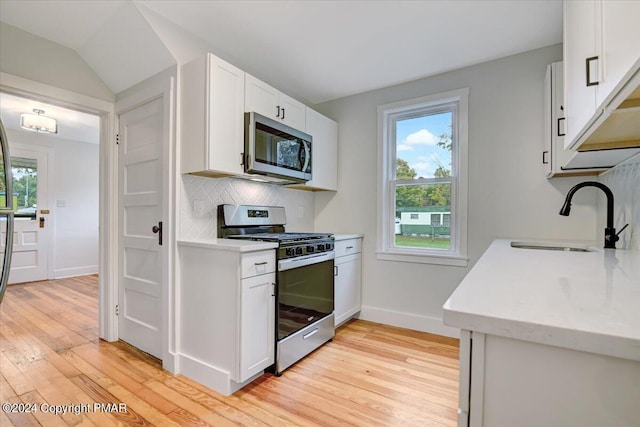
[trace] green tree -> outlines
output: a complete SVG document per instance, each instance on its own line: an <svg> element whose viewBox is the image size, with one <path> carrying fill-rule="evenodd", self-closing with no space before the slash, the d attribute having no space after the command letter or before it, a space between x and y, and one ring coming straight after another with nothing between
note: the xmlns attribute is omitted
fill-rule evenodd
<svg viewBox="0 0 640 427"><path fill-rule="evenodd" d="M396 166L396 179L401 180L406 180L415 179L417 174L415 170L411 168L406 160L397 157Z"/></svg>
<svg viewBox="0 0 640 427"><path fill-rule="evenodd" d="M425 196L425 191L422 186L410 185L397 187L396 194L396 208L416 206L422 206ZM412 180L416 178L417 174L415 170L411 168L406 160L398 158L396 164L396 180Z"/></svg>
<svg viewBox="0 0 640 427"><path fill-rule="evenodd" d="M13 191L18 197L18 207L30 207L37 204L37 173L35 169L29 168L14 168L13 171L14 176L13 185Z"/></svg>

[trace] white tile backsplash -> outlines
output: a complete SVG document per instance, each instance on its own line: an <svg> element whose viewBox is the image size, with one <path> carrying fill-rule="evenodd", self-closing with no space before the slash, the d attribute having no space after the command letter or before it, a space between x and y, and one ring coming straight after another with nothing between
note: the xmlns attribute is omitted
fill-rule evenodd
<svg viewBox="0 0 640 427"><path fill-rule="evenodd" d="M637 155L621 164L613 168L606 173L602 175L600 181L609 187L614 194L615 205L614 216L614 226L619 231L627 222L630 226L620 234L620 239L616 246L619 248L640 250L640 155ZM605 201L600 203L598 227L603 228L606 220L604 214L604 209Z"/></svg>
<svg viewBox="0 0 640 427"><path fill-rule="evenodd" d="M221 204L241 204L271 206L284 206L287 217L286 231L297 232L309 232L314 231L314 196L313 192L289 189L275 185L253 182L246 180L230 178L209 178L191 175L182 175L181 183L183 187L180 214L180 222L179 239L186 240L211 240L217 238L217 206Z"/></svg>

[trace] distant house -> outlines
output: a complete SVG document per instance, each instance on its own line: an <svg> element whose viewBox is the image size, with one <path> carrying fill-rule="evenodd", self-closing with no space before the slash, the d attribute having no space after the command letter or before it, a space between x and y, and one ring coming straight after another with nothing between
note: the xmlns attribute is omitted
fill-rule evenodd
<svg viewBox="0 0 640 427"><path fill-rule="evenodd" d="M407 236L423 236L434 237L439 236L446 237L450 236L451 217L450 206L421 206L419 207L402 207L396 209L396 217L399 218L399 231L396 225L396 234L401 234Z"/></svg>

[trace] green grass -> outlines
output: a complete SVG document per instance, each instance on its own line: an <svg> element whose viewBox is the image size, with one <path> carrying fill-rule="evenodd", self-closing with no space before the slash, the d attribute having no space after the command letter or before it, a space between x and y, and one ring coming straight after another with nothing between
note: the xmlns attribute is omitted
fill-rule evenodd
<svg viewBox="0 0 640 427"><path fill-rule="evenodd" d="M423 248L446 249L450 249L450 238L437 238L425 237L409 236L395 235L395 245L401 247L416 247Z"/></svg>

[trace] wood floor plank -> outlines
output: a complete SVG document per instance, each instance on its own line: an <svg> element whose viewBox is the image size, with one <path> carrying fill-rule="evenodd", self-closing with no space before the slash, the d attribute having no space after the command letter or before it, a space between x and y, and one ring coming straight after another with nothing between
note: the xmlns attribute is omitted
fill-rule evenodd
<svg viewBox="0 0 640 427"><path fill-rule="evenodd" d="M0 426L5 427L15 427L15 425L8 417L4 412L0 411Z"/></svg>
<svg viewBox="0 0 640 427"><path fill-rule="evenodd" d="M220 409L224 404L209 398L205 403L201 398L198 402L193 400L193 395L189 396L185 396L159 382L153 380L146 383L147 387L168 398L175 402L183 410L172 415L174 419L183 419L196 425L200 424L217 426L228 425L226 426L237 425L234 421L220 414L216 409ZM242 421L237 424L244 425L266 425L264 424L245 416L246 417L233 417Z"/></svg>
<svg viewBox="0 0 640 427"><path fill-rule="evenodd" d="M182 376L165 378L162 384L173 390L208 408L215 406L221 403L235 408L270 426L291 427L299 425L279 416L275 413L248 403L236 395L224 396L194 381Z"/></svg>
<svg viewBox="0 0 640 427"><path fill-rule="evenodd" d="M224 396L190 379L163 371L161 361L123 342L108 343L98 339L98 279L95 275L9 286L0 309L0 398L4 401L56 405L83 404L120 404L126 404L126 412L100 411L88 413L58 415L47 413L30 414L0 413L0 426L124 425L143 426L159 425L207 426L302 427L355 426L371 427L416 426L455 426L457 421L458 367L459 340L360 320L349 321L338 329L333 340L289 368L279 377L267 373L231 396Z"/></svg>
<svg viewBox="0 0 640 427"><path fill-rule="evenodd" d="M35 406L38 410L34 412L34 416L41 425L49 427L64 427L68 425L59 415L49 412L41 410L40 405L46 400L36 391L30 391L32 392L25 393L20 396L21 400L24 402Z"/></svg>
<svg viewBox="0 0 640 427"><path fill-rule="evenodd" d="M21 395L35 390L35 386L33 384L18 368L8 356L7 358L6 352L0 352L0 364L2 377L4 378L8 385L10 385L17 395Z"/></svg>
<svg viewBox="0 0 640 427"><path fill-rule="evenodd" d="M89 396L93 399L92 403L98 403L107 404L120 403L117 398L93 381L90 378L83 374L73 378L72 381ZM111 412L110 415L117 420L128 425L141 426L150 425L147 421L135 411L131 408L127 408L126 412L118 410Z"/></svg>

